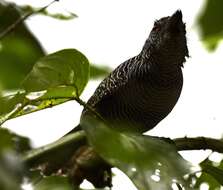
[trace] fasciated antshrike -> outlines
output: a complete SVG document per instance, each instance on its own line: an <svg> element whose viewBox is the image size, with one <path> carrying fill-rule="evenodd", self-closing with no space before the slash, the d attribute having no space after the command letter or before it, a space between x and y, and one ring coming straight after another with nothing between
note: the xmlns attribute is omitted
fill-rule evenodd
<svg viewBox="0 0 223 190"><path fill-rule="evenodd" d="M187 46L185 25L182 20L182 15L181 11L177 11L171 16L162 18L156 21L150 34L143 47L141 52L136 56L126 61L117 67L108 77L103 80L87 103L93 109L112 127L118 130L125 131L129 131L137 133L142 133L151 129L169 114L177 102L182 90L183 78L181 69L185 61L185 57L188 57L188 51ZM98 156L90 146L81 146L70 161L71 168L68 168L69 175L75 185L79 185L84 179L88 179L96 187L100 187L111 186L111 166L103 161L100 162L100 166L92 166L88 164L84 165L83 163L88 163L88 159L98 161ZM82 113L81 120L88 116L95 116L91 109L86 107ZM73 129L70 133L80 130L80 125ZM110 175L109 179L106 173Z"/></svg>
<svg viewBox="0 0 223 190"><path fill-rule="evenodd" d="M185 33L186 35L185 25L182 20L182 14L180 10L178 10L171 16L165 17L155 21L153 28L140 53L136 56L126 61L117 67L108 77L103 80L87 103L91 107L102 116L105 120L109 121L110 126L119 126L118 130L124 130L141 133L151 129L157 125L161 120L167 116L176 104L181 93L183 83L183 79L181 67L182 67L186 57L188 56L188 52ZM92 114L92 112L86 108L85 108L82 114L83 119L85 115Z"/></svg>

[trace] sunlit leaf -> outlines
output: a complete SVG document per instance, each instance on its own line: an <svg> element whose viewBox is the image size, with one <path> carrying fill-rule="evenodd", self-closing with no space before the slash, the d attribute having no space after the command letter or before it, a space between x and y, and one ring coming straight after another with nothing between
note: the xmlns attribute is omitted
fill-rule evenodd
<svg viewBox="0 0 223 190"><path fill-rule="evenodd" d="M44 55L44 51L37 40L28 29L24 23L22 23L17 27L16 27L14 31L3 38L0 42L0 89L6 91L13 89L18 89L21 82L30 71L33 65L38 59ZM10 4L2 1L0 3L0 34L8 27L14 23L21 15L17 8L14 4Z"/></svg>
<svg viewBox="0 0 223 190"><path fill-rule="evenodd" d="M23 86L27 92L32 92L50 89L51 88L55 88L59 86L70 86L75 88L75 96L79 96L83 90L88 81L89 75L89 63L87 59L83 54L78 51L74 49L65 49L48 55L39 60L34 66L32 70L23 82Z"/></svg>
<svg viewBox="0 0 223 190"><path fill-rule="evenodd" d="M222 9L223 5L223 1L221 0L206 0L206 4L204 9L198 19L198 23L200 27L201 31L201 37L203 40L208 49L213 51L216 48L220 41L221 40L223 39L223 13Z"/></svg>
<svg viewBox="0 0 223 190"><path fill-rule="evenodd" d="M163 140L157 138L129 133L122 133L115 131L108 127L104 124L95 119L86 117L81 121L81 125L86 132L89 140L92 145L99 154L108 162L112 165L117 167L127 174L137 187L137 188L141 190L158 189L171 189L171 184L178 182L181 184L186 185L183 176L189 172L189 164L177 153L176 149L173 144L168 143Z"/></svg>
<svg viewBox="0 0 223 190"><path fill-rule="evenodd" d="M100 66L93 64L91 64L90 67L90 78L93 79L103 78L107 76L109 76L107 75L111 72L111 68L104 66Z"/></svg>

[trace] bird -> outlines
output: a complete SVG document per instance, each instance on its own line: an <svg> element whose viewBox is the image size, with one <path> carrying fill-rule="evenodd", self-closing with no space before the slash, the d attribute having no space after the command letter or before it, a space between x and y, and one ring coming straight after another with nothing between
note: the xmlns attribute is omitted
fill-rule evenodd
<svg viewBox="0 0 223 190"><path fill-rule="evenodd" d="M153 128L169 114L177 103L181 93L183 85L183 77L182 70L184 63L189 55L186 36L186 26L182 19L182 12L178 10L173 14L155 21L154 25L142 49L139 54L129 59L121 64L115 69L99 84L94 93L89 99L82 112L81 121L87 117L95 114L99 114L101 118L109 124L108 126L122 132L123 131L141 134ZM69 163L68 172L74 184L78 185L86 178L96 187L100 187L111 186L111 166L103 161L100 161L102 171L98 171L98 164L96 168L87 164L85 165L80 163L88 163L88 158L98 160L98 155L91 147L86 146L84 141L79 150L75 152L73 157ZM68 133L72 133L81 130L81 124L80 124ZM105 173L109 174L110 178L105 178Z"/></svg>
<svg viewBox="0 0 223 190"><path fill-rule="evenodd" d="M108 122L111 127L120 131L126 131L138 133L143 133L153 128L169 114L174 107L178 100L182 91L183 81L182 68L184 63L189 55L187 45L185 24L182 20L182 12L178 10L171 16L167 16L155 21L154 25L140 53L124 62L121 64L104 79L99 85L93 94L87 102L87 105L99 113L102 118ZM85 107L80 118L83 119L88 115L92 115L92 111ZM79 130L81 126L80 126L73 130Z"/></svg>

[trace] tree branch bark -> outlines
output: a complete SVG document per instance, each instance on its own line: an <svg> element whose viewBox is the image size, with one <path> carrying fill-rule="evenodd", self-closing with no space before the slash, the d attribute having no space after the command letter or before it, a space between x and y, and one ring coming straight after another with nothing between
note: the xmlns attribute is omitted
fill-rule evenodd
<svg viewBox="0 0 223 190"><path fill-rule="evenodd" d="M173 140L176 146L178 151L187 150L204 150L209 149L216 152L223 153L223 141L221 140L211 138L201 137L189 138L185 137L183 138L177 138Z"/></svg>
<svg viewBox="0 0 223 190"><path fill-rule="evenodd" d="M26 153L22 156L23 163L31 167L42 163L43 162L49 161L53 158L55 158L55 154L54 154L56 151L56 155L62 155L58 157L56 157L56 159L60 159L61 157L68 157L67 154L70 154L76 150L81 145L86 143L86 135L84 131L80 131L66 135L57 141L39 148L35 149L32 150ZM201 137L189 138L186 137L182 138L177 138L172 140L174 144L175 144L178 151L189 150L204 150L209 149L216 152L223 153L223 141L221 140L211 138ZM167 142L171 142L171 139L166 138ZM161 137L156 137L161 139L165 140L165 138Z"/></svg>
<svg viewBox="0 0 223 190"><path fill-rule="evenodd" d="M79 132L72 133L63 137L58 140L54 142L38 148L30 150L30 151L24 153L21 157L21 158L23 162L26 166L31 167L36 166L44 162L53 161L61 159L64 159L64 157L69 159L69 155L70 155L78 148L82 145L86 144L86 139L85 132L83 131L77 131Z"/></svg>

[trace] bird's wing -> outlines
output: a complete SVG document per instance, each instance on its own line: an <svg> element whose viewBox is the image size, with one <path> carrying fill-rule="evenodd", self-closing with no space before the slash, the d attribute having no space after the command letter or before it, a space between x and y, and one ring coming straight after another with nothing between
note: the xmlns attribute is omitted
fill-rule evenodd
<svg viewBox="0 0 223 190"><path fill-rule="evenodd" d="M88 103L91 107L95 107L96 104L103 99L115 93L118 89L126 84L129 80L129 76L131 75L127 74L133 69L134 65L136 65L138 60L137 56L126 61L118 66L114 71L110 73L110 75L103 80L99 85L94 93L88 101Z"/></svg>

